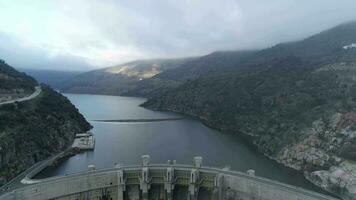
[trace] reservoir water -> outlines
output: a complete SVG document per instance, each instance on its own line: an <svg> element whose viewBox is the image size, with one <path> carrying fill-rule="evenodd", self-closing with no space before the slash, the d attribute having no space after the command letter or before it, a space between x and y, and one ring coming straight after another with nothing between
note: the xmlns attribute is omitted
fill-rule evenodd
<svg viewBox="0 0 356 200"><path fill-rule="evenodd" d="M44 177L62 175L87 170L88 165L93 164L99 169L113 167L115 163L126 164L139 164L141 155L150 154L152 163L165 163L169 160L177 160L177 163L188 164L192 164L192 158L198 155L203 157L203 164L206 166L219 167L230 166L231 170L242 171L253 169L256 171L256 175L276 180L320 192L320 189L311 184L304 178L302 174L290 169L286 168L267 158L256 151L252 146L248 145L238 136L230 134L225 134L207 127L200 122L196 120L188 118L180 119L182 116L173 113L159 112L148 110L139 106L146 99L127 97L93 95L65 94L93 126L93 130L96 140L95 150L91 152L84 152L64 160L59 166L48 168L41 173L38 177ZM150 121L138 122L131 119L161 119L163 118L177 118L177 120L155 121Z"/></svg>

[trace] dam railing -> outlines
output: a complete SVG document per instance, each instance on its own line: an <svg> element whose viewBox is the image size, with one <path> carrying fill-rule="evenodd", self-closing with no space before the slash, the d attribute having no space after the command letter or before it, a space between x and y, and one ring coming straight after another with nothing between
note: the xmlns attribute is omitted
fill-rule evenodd
<svg viewBox="0 0 356 200"><path fill-rule="evenodd" d="M139 196L143 199L148 199L149 193L151 186L160 186L164 192L165 199L174 199L174 187L186 187L188 199L198 199L201 188L205 188L212 199L251 199L282 200L291 199L296 200L300 199L319 200L335 200L335 198L298 187L282 183L272 180L256 176L252 173L245 173L210 167L202 166L202 159L194 159L194 165L171 164L149 164L149 157L145 157L143 161L142 165L132 165L120 166L118 165L114 168L97 170L93 168L88 171L70 174L69 175L39 179L32 179L33 173L24 178L24 187L15 190L0 197L0 200L27 199L48 199L62 197L68 197L69 200L87 193L92 200L98 197L103 189L110 191L114 199L124 199L129 195L134 195Z"/></svg>

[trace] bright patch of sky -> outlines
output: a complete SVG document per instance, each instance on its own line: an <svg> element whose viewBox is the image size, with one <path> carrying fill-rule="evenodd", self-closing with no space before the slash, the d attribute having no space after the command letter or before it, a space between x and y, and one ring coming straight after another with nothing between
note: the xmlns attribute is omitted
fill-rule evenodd
<svg viewBox="0 0 356 200"><path fill-rule="evenodd" d="M245 49L263 48L282 42L299 39L321 31L341 23L356 19L355 0L276 0L272 1L260 0L112 0L0 0L0 58L4 59L9 63L17 67L75 70L79 70L109 66L137 59L178 57L202 55L218 50Z"/></svg>

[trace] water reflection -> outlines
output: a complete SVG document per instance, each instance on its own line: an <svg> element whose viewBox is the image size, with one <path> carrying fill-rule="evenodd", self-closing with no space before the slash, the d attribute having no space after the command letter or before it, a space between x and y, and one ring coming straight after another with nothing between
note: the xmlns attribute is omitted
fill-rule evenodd
<svg viewBox="0 0 356 200"><path fill-rule="evenodd" d="M208 166L221 167L228 165L234 170L241 171L245 171L249 169L254 169L257 175L317 191L321 191L305 180L302 175L293 170L288 169L277 164L259 153L253 148L245 143L241 138L235 135L224 134L207 127L198 121L187 118L183 120L151 122L112 122L106 123L90 121L94 127L93 132L96 139L96 149L92 152L85 152L67 159L58 166L53 168L48 168L38 176L42 177L60 175L86 170L88 165L93 164L98 168L108 168L113 167L115 163L126 164L138 164L140 161L140 156L144 154L151 154L151 161L155 163L166 163L167 160L177 160L178 163L190 164L194 156L199 155L204 157L204 165ZM145 109L139 106L146 99L136 98L110 96L92 95L65 94L80 111L88 120L97 119L117 120L118 119L134 119L167 118L182 117L173 113L156 112Z"/></svg>

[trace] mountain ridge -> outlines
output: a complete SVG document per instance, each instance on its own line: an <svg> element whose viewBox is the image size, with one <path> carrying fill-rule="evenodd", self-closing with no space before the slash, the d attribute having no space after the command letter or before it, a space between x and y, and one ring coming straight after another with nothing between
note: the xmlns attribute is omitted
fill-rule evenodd
<svg viewBox="0 0 356 200"><path fill-rule="evenodd" d="M178 58L176 59L161 59L139 60L126 63L115 66L95 70L84 73L74 77L63 85L60 89L65 92L74 93L108 94L109 95L119 95L124 93L131 89L136 83L140 81L154 76L162 71L172 68L177 67L186 61L195 58Z"/></svg>
<svg viewBox="0 0 356 200"><path fill-rule="evenodd" d="M251 71L260 70L255 67L264 67L265 63L271 62L275 59L291 56L295 56L301 59L305 59L316 64L324 62L328 62L333 59L338 59L338 56L343 55L343 49L338 47L353 44L352 36L344 33L349 32L354 32L354 27L356 21L352 21L321 32L317 34L302 40L278 44L268 48L260 50L217 51L203 56L197 57L174 59L159 59L139 60L126 63L115 66L91 71L78 76L67 82L61 89L63 92L102 94L132 96L150 97L162 91L166 91L173 89L186 82L204 76L209 76L216 73L222 73L235 70L246 71ZM159 70L152 70L154 65L163 63L166 61L165 65ZM128 66L127 73L119 73L119 69L124 66ZM145 72L148 76L139 76L141 72Z"/></svg>
<svg viewBox="0 0 356 200"><path fill-rule="evenodd" d="M355 165L356 157L356 127L356 48L352 48L352 44L356 42L356 21L338 26L301 41L278 45L258 52L252 55L248 61L243 63L233 71L214 74L186 82L173 89L157 93L149 98L142 106L150 109L177 112L197 117L206 124L222 131L237 134L243 134L251 136L252 142L262 153L284 165L303 172L306 178L315 184L345 199L352 199L353 183L356 179Z"/></svg>
<svg viewBox="0 0 356 200"><path fill-rule="evenodd" d="M176 87L182 83L203 76L210 74L233 69L235 65L255 52L254 50L249 50L247 51L224 51L214 52L205 56L174 59L159 59L139 60L121 64L117 66L94 70L75 77L64 85L61 89L63 92L101 94L132 96L148 96L158 91L165 91ZM144 77L132 76L133 77L128 76L130 69L125 75L123 72L122 67L128 66L129 68L133 70L132 74L140 74L140 71L147 72L151 72L144 69L150 69L152 73L153 65L162 65L161 70L157 70L149 76ZM221 66L218 68L215 66Z"/></svg>

